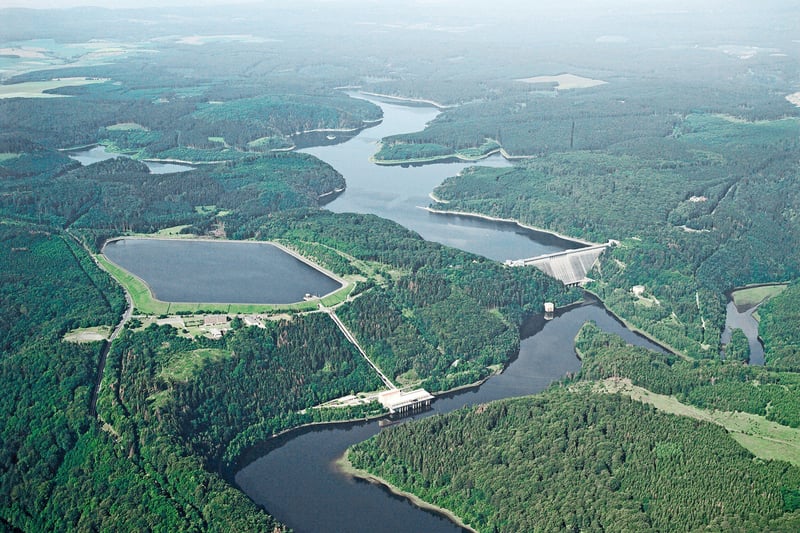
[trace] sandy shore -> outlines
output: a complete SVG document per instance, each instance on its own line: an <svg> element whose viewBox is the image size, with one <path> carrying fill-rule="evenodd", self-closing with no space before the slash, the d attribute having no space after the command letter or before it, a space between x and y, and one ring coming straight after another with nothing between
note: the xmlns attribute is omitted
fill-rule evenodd
<svg viewBox="0 0 800 533"><path fill-rule="evenodd" d="M577 238L564 235L557 232L525 224L513 219L509 219L469 212L450 210L442 210L429 207L425 207L419 206L420 208L432 213L472 217L498 222L513 223L521 228L542 233L546 233L562 239L578 243L588 246L598 246L602 243L597 243Z"/></svg>
<svg viewBox="0 0 800 533"><path fill-rule="evenodd" d="M368 482L381 485L387 488L393 494L406 498L418 507L435 512L444 516L459 526L470 531L477 533L477 531L468 525L459 517L451 511L432 504L421 499L413 493L403 491L394 486L384 479L362 470L355 468L349 460L346 453L336 461L337 468L342 472L351 476L368 481Z"/></svg>
<svg viewBox="0 0 800 533"><path fill-rule="evenodd" d="M444 109L457 107L453 105L445 105L432 100L419 98L403 97L385 94L361 91L360 93L366 96L369 96L387 99L406 102L427 104L440 109Z"/></svg>

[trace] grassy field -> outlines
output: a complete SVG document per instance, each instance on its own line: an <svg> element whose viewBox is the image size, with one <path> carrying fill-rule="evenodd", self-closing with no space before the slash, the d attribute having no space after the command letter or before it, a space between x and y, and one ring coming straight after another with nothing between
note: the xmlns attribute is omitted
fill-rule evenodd
<svg viewBox="0 0 800 533"><path fill-rule="evenodd" d="M610 378L603 381L593 383L594 390L599 392L625 394L639 401L653 405L657 410L713 423L723 426L737 442L759 458L773 460L783 460L800 466L800 430L769 421L765 417L747 413L707 410L684 404L672 396L657 394L632 384L629 380Z"/></svg>
<svg viewBox="0 0 800 533"><path fill-rule="evenodd" d="M44 91L51 90L63 87L68 87L107 82L107 79L73 78L64 78L47 81L26 82L6 85L0 85L0 98L46 98L67 97L64 95L45 93Z"/></svg>
<svg viewBox="0 0 800 533"><path fill-rule="evenodd" d="M156 232L156 235L161 236L177 237L181 236L190 237L194 237L194 235L182 235L181 231L190 226L188 225L180 225L171 227L164 228Z"/></svg>
<svg viewBox="0 0 800 533"><path fill-rule="evenodd" d="M131 122L127 122L125 123L120 123L106 127L107 130L114 131L147 131L149 129L137 123Z"/></svg>
<svg viewBox="0 0 800 533"><path fill-rule="evenodd" d="M786 289L787 285L769 285L763 286L750 287L737 290L732 293L732 297L735 305L739 308L748 308L761 303L767 299L778 295Z"/></svg>
<svg viewBox="0 0 800 533"><path fill-rule="evenodd" d="M95 326L97 327L80 328L67 332L62 339L67 342L80 343L100 341L108 339L111 332L111 328L107 326Z"/></svg>
<svg viewBox="0 0 800 533"><path fill-rule="evenodd" d="M201 348L192 351L176 354L170 363L162 369L161 376L168 380L187 382L201 371L203 367L209 364L218 362L231 356L232 351L212 348Z"/></svg>
<svg viewBox="0 0 800 533"><path fill-rule="evenodd" d="M555 83L560 90L589 88L608 83L604 81L588 78L571 74L560 74L555 76L538 76L527 78L517 80L517 81L534 84L539 83Z"/></svg>

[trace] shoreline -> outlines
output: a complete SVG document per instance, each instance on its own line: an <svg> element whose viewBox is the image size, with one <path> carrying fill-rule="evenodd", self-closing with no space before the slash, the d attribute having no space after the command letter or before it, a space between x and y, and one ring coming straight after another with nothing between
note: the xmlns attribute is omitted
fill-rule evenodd
<svg viewBox="0 0 800 533"><path fill-rule="evenodd" d="M385 94L363 91L359 91L359 93L368 96L387 99L390 100L402 101L416 103L427 104L438 109L445 109L458 107L455 105L447 105L441 104L433 100L418 98L404 97Z"/></svg>
<svg viewBox="0 0 800 533"><path fill-rule="evenodd" d="M514 219L509 219L476 213L452 210L448 210L438 209L430 207L418 206L419 208L435 214L462 216L478 218L490 221L497 222L511 223L515 224L520 228L541 233L549 234L564 240L573 242L587 246L599 246L604 243L597 243L574 237L570 237L551 230L537 227L522 223ZM429 194L432 198L433 193Z"/></svg>
<svg viewBox="0 0 800 533"><path fill-rule="evenodd" d="M354 467L348 458L347 450L343 455L336 460L334 464L338 471L352 477L385 487L388 491L395 495L405 498L418 508L434 512L445 517L458 526L474 533L478 532L464 522L460 517L448 509L436 505L426 501L413 493L402 490L380 477L363 470Z"/></svg>
<svg viewBox="0 0 800 533"><path fill-rule="evenodd" d="M313 133L326 133L330 132L335 133L353 133L367 128L377 124L383 121L383 117L378 119L370 120L363 119L361 125L353 128L317 128L308 130L296 131L288 136L295 136Z"/></svg>
<svg viewBox="0 0 800 533"><path fill-rule="evenodd" d="M484 154L476 156L469 156L461 154L457 152L450 154L435 156L417 158L384 160L375 158L375 155L370 156L369 161L374 164L384 166L420 165L430 163L445 162L449 160L456 160L471 163L476 163L497 154L503 155L503 148L496 148ZM376 155L380 150L382 145L379 141Z"/></svg>
<svg viewBox="0 0 800 533"><path fill-rule="evenodd" d="M341 188L336 188L330 191L323 193L318 196L318 199L320 199L336 194L340 193L344 191L345 191L345 187L339 187Z"/></svg>
<svg viewBox="0 0 800 533"><path fill-rule="evenodd" d="M232 160L206 161L192 161L169 158L145 158L137 160L145 162L161 163L170 164L191 165L195 166L225 163Z"/></svg>
<svg viewBox="0 0 800 533"><path fill-rule="evenodd" d="M666 351L683 359L689 361L695 360L691 358L683 352L655 337L651 334L634 325L624 318L619 315L606 305L600 297L595 293L588 289L584 288L584 290L595 297L603 305L604 309L608 312L620 322L629 330L642 336L662 348Z"/></svg>

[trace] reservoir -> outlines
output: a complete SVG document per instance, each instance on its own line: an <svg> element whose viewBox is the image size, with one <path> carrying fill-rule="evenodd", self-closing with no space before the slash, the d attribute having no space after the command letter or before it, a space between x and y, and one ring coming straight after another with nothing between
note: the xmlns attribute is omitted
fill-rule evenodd
<svg viewBox="0 0 800 533"><path fill-rule="evenodd" d="M297 532L330 532L353 531L387 532L457 532L462 530L448 519L434 512L421 509L383 488L341 473L335 463L348 447L381 431L376 421L301 428L252 448L240 460L240 469L233 474L235 482L247 495L271 514ZM509 164L496 156L476 163L445 163L414 167L381 167L368 162L382 136L420 130L439 113L433 108L405 106L376 102L385 111L382 125L366 130L343 144L305 149L331 165L345 176L348 189L325 207L336 212L372 213L395 221L417 232L425 238L498 260L515 259L581 247L579 243L520 228L513 224L493 222L476 218L433 214L419 208L430 204L429 193L446 178L473 164L503 166ZM556 311L553 319L546 322L542 316L533 316L521 328L522 341L519 354L500 375L494 376L479 386L438 397L431 410L416 417L449 412L462 407L500 399L539 393L554 381L581 369L574 348L574 337L585 321L593 320L604 330L622 336L627 342L660 351L660 347L627 329L588 294L586 304Z"/></svg>
<svg viewBox="0 0 800 533"><path fill-rule="evenodd" d="M370 158L379 148L379 139L394 134L420 131L440 113L434 107L406 106L369 99L383 109L384 119L379 125L366 129L345 143L305 149L301 151L314 155L329 164L343 175L346 181L346 191L324 207L335 212L349 212L374 214L394 221L418 233L427 240L437 242L499 261L525 258L586 246L580 243L559 238L549 233L525 229L513 223L491 221L475 217L435 214L422 209L431 204L430 193L448 177L455 176L465 168L476 165L500 167L511 165L499 155L473 162L450 162L412 166L382 166L371 163Z"/></svg>
<svg viewBox="0 0 800 533"><path fill-rule="evenodd" d="M103 250L104 255L114 263L143 280L157 299L170 302L205 303L284 304L302 301L307 293L322 296L341 288L343 284L272 244L259 242L124 238L108 242Z"/></svg>
<svg viewBox="0 0 800 533"><path fill-rule="evenodd" d="M732 330L737 328L742 329L748 340L750 352L749 364L763 366L765 362L764 348L758 336L758 323L753 316L758 306L754 305L743 309L739 309L732 300L727 303L726 310L726 319L725 328L722 334L721 339L722 344L727 344L731 341Z"/></svg>
<svg viewBox="0 0 800 533"><path fill-rule="evenodd" d="M107 151L106 147L102 145L98 145L88 149L76 152L68 152L67 155L85 166L112 158L121 157L128 157L123 154L111 152ZM150 162L152 161L141 161L146 164L152 174L161 174L183 172L193 170L193 167L170 163Z"/></svg>

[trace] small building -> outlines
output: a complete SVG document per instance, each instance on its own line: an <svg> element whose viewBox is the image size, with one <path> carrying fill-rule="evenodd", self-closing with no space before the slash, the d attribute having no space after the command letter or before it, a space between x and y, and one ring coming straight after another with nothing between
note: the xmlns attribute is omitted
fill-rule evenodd
<svg viewBox="0 0 800 533"><path fill-rule="evenodd" d="M378 394L378 400L383 406L389 410L390 414L399 414L404 415L413 412L429 408L434 396L424 389L418 389L410 391L402 391L398 389L388 391Z"/></svg>
<svg viewBox="0 0 800 533"><path fill-rule="evenodd" d="M228 319L227 315L205 315L203 318L203 326L215 326L222 325L227 323Z"/></svg>
<svg viewBox="0 0 800 533"><path fill-rule="evenodd" d="M646 288L642 285L634 285L631 290L634 296L641 297L644 293Z"/></svg>

